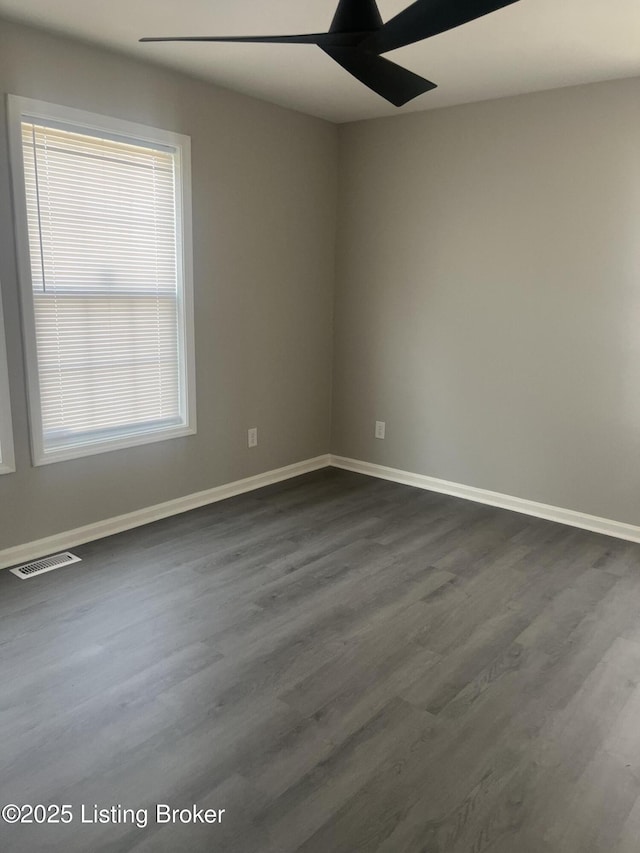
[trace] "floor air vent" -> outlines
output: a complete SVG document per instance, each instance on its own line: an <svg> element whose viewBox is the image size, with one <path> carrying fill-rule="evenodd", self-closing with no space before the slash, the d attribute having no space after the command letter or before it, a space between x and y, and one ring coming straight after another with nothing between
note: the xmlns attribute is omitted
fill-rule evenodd
<svg viewBox="0 0 640 853"><path fill-rule="evenodd" d="M81 561L81 559L70 552L65 552L31 562L10 570L13 574L22 579L27 579L36 575L51 571L60 567Z"/></svg>

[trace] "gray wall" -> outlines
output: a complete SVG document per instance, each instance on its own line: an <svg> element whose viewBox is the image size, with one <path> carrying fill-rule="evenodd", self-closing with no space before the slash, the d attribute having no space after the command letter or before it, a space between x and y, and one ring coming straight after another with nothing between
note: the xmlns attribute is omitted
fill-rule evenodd
<svg viewBox="0 0 640 853"><path fill-rule="evenodd" d="M640 108L640 79L568 89L345 126L341 130L338 269L336 301L333 452L348 456L640 525ZM386 441L373 439L374 419L387 421Z"/></svg>
<svg viewBox="0 0 640 853"><path fill-rule="evenodd" d="M17 473L0 476L0 549L130 511L328 452L330 431L332 289L334 273L337 133L334 126L242 96L117 54L0 21L0 277L7 330ZM198 430L197 436L35 468L30 463L6 137L4 93L36 98L144 123L190 135L192 143ZM246 446L246 429L259 426L259 448L249 451Z"/></svg>
<svg viewBox="0 0 640 853"><path fill-rule="evenodd" d="M198 436L34 468L30 463L4 108L0 110L0 279L5 310L18 473L0 476L0 549L8 547L328 452L345 455L640 525L640 110L640 80L613 82L344 126L339 128L113 53L0 20L0 91L51 101L186 133L192 137ZM261 436L257 450L246 449L246 429L257 424ZM334 340L333 440L330 444L332 331ZM387 440L373 439L374 420L387 421ZM334 256L337 209L338 253Z"/></svg>

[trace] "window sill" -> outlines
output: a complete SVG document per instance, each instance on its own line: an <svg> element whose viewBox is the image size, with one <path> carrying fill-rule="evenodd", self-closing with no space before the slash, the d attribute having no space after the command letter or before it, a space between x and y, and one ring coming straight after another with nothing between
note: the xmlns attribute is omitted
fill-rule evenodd
<svg viewBox="0 0 640 853"><path fill-rule="evenodd" d="M195 425L167 429L125 436L119 438L85 444L80 444L59 449L45 451L40 448L34 450L34 465L38 466L76 459L163 441L196 434Z"/></svg>

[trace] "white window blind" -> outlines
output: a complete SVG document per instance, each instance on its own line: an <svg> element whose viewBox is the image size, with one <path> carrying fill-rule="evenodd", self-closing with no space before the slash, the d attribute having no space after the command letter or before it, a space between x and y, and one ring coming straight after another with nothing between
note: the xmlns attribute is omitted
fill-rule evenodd
<svg viewBox="0 0 640 853"><path fill-rule="evenodd" d="M28 244L42 461L100 450L189 432L190 399L185 314L184 269L179 148L77 128L60 121L41 121L22 115L20 123Z"/></svg>

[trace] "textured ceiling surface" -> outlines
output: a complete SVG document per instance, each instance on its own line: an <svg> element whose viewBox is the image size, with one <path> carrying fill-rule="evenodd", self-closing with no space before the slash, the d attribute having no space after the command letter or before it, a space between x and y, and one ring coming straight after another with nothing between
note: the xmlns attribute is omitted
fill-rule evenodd
<svg viewBox="0 0 640 853"><path fill-rule="evenodd" d="M385 55L439 85L437 90L424 94L398 110L357 82L315 46L297 45L201 44L137 44L138 37L160 35L242 35L309 32L328 30L337 0L181 0L111 0L107 3L88 3L84 0L0 0L0 15L108 46L197 76L256 97L337 122L349 121L433 108L589 82L640 75L640 0L523 0L462 27ZM388 20L408 5L408 0L378 0L383 20Z"/></svg>

